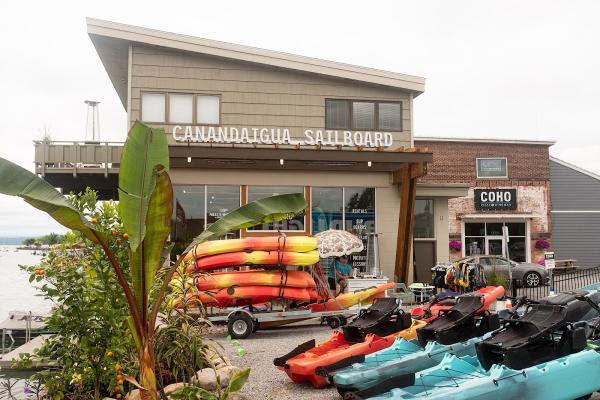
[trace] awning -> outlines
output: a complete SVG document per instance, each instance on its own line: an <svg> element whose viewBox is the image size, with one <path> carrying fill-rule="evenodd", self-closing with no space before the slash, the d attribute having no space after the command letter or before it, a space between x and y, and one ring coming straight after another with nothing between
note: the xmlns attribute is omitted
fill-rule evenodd
<svg viewBox="0 0 600 400"><path fill-rule="evenodd" d="M169 146L171 168L202 168L235 169L299 170L311 170L379 172L399 171L404 163L433 162L433 155L429 152L421 152L414 149L407 151L368 151L309 149L302 148L298 149L235 147L181 146Z"/></svg>
<svg viewBox="0 0 600 400"><path fill-rule="evenodd" d="M516 213L512 214L473 214L457 215L457 218L465 220L468 219L474 220L487 219L528 219L536 217L536 215L529 213Z"/></svg>

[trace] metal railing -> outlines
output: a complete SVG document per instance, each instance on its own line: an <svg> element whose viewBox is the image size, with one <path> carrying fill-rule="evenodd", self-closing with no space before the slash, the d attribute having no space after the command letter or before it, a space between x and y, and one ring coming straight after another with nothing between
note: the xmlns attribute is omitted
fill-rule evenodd
<svg viewBox="0 0 600 400"><path fill-rule="evenodd" d="M35 154L34 157L36 172L44 176L47 172L58 173L72 173L74 177L79 173L103 173L106 177L110 173L116 173L118 169L124 143L107 141L102 142L90 141L34 141Z"/></svg>
<svg viewBox="0 0 600 400"><path fill-rule="evenodd" d="M576 290L585 286L596 284L600 284L600 266L596 267L586 268L581 267L571 270L560 271L556 269L547 285L542 285L534 287L526 287L521 280L512 280L512 297L518 297L525 296L530 299L534 300L538 300L549 295L552 287L555 293Z"/></svg>

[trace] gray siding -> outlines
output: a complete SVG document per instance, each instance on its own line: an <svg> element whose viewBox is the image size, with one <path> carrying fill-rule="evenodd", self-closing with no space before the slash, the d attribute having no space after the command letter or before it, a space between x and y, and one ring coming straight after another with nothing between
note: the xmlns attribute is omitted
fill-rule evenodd
<svg viewBox="0 0 600 400"><path fill-rule="evenodd" d="M550 170L551 188L552 204L553 210L568 211L579 211L600 210L600 181L578 171L550 160Z"/></svg>
<svg viewBox="0 0 600 400"><path fill-rule="evenodd" d="M577 266L596 266L600 265L600 214L583 213L563 214L558 214L554 213L552 216L553 224L553 230L552 234L553 246L557 259L577 259Z"/></svg>

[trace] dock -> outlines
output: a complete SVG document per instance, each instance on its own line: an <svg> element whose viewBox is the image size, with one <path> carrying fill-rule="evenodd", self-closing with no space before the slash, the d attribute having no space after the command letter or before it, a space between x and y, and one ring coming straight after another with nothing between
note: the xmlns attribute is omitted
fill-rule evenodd
<svg viewBox="0 0 600 400"><path fill-rule="evenodd" d="M7 353L0 356L0 369L6 370L7 369L14 369L13 366L14 363L19 360L21 354L29 353L33 353L34 351L42 346L44 340L50 336L45 334L36 337L24 344ZM56 362L50 361L34 361L31 367L33 369L43 368L48 367L54 366Z"/></svg>

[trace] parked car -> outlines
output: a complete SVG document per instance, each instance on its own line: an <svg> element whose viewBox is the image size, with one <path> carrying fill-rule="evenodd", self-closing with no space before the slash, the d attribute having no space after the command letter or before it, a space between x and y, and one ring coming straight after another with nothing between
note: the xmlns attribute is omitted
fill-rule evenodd
<svg viewBox="0 0 600 400"><path fill-rule="evenodd" d="M528 263L519 263L500 256L486 255L481 255L477 256L472 256L461 259L460 262L475 263L482 265L486 274L495 268L497 272L505 274L508 276L508 269L511 265L512 276L513 280L517 280L521 281L523 286L534 287L547 284L549 278L547 270L542 266L538 264Z"/></svg>

